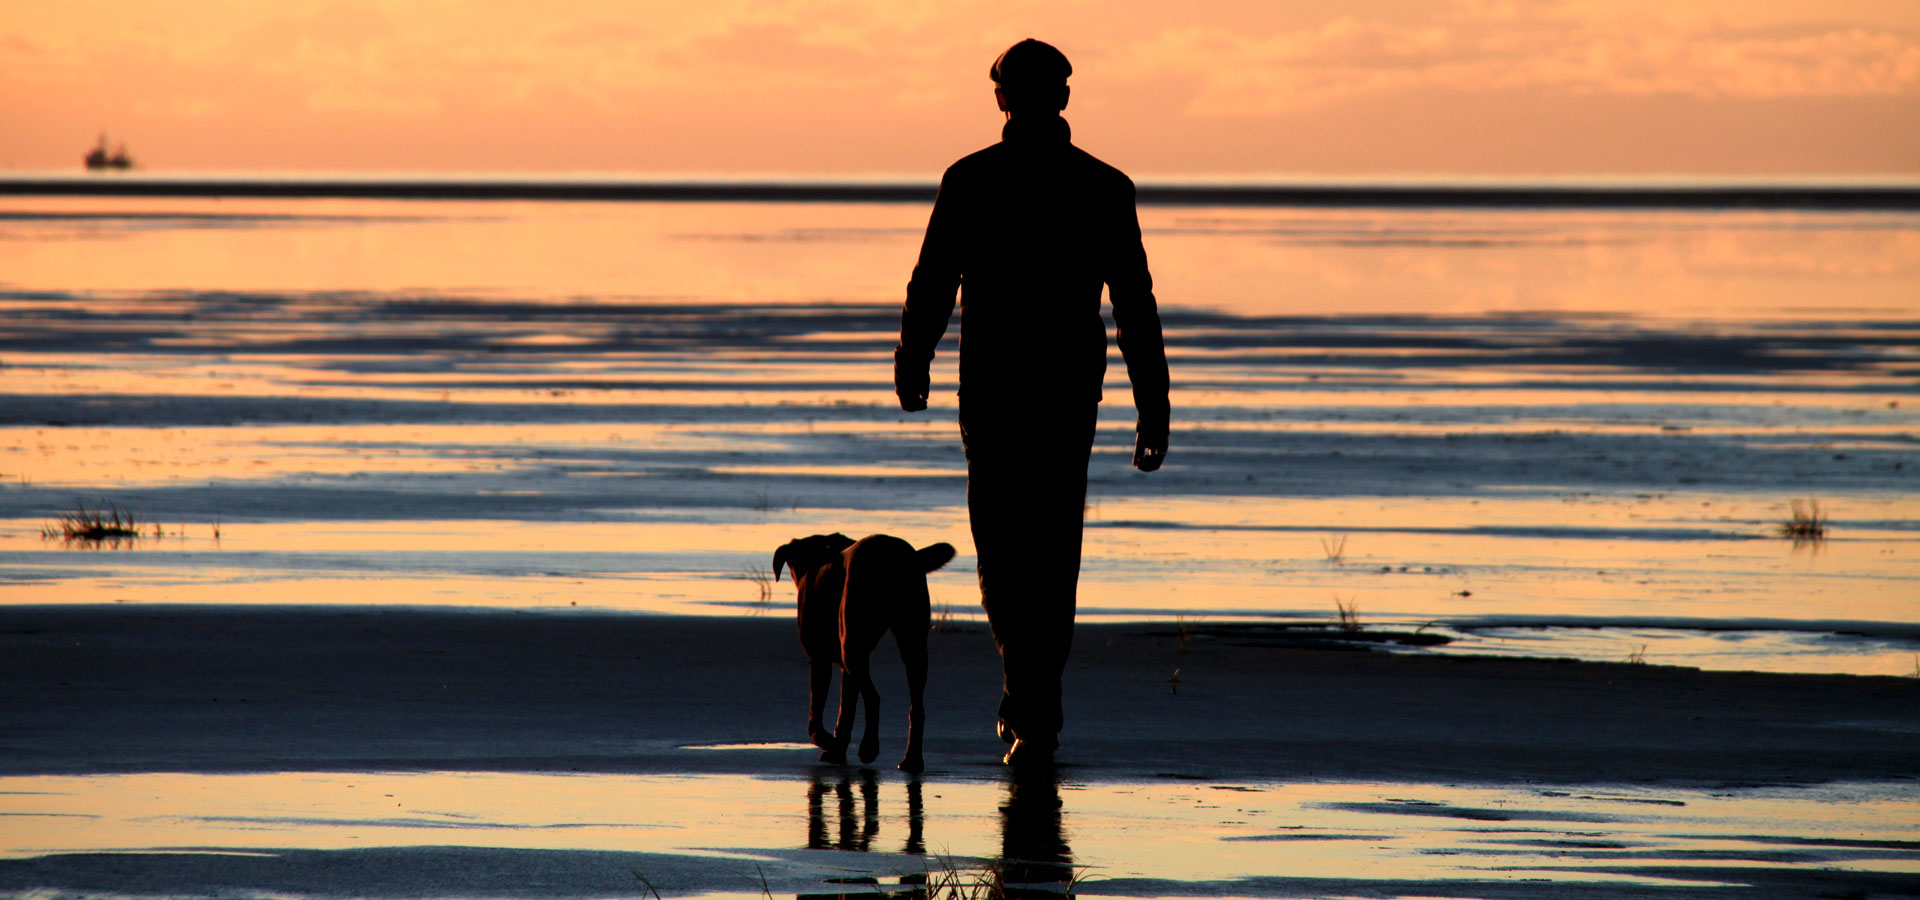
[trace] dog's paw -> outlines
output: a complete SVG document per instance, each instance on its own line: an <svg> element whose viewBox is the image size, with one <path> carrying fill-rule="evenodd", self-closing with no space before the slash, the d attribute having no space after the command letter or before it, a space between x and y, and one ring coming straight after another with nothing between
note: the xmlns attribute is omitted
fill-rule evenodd
<svg viewBox="0 0 1920 900"><path fill-rule="evenodd" d="M902 758L896 767L901 771L913 774L920 774L924 769L924 763L920 754L912 753Z"/></svg>
<svg viewBox="0 0 1920 900"><path fill-rule="evenodd" d="M847 765L847 759L843 749L830 747L823 749L819 757L820 762L832 765L843 766Z"/></svg>
<svg viewBox="0 0 1920 900"><path fill-rule="evenodd" d="M859 758L863 764L871 763L878 757L879 742L876 736L863 739L859 747Z"/></svg>
<svg viewBox="0 0 1920 900"><path fill-rule="evenodd" d="M811 731L810 738L813 745L824 750L833 750L836 745L833 735L823 729L816 728Z"/></svg>

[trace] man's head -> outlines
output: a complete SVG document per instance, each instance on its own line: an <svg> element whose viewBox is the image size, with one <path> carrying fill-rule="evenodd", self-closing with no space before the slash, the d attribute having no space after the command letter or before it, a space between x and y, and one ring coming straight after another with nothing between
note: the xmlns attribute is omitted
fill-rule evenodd
<svg viewBox="0 0 1920 900"><path fill-rule="evenodd" d="M1032 39L1026 39L1012 46L995 60L990 70L990 77L995 83L995 96L1000 109L1010 114L1037 113L1056 113L1066 108L1069 92L1066 82L1073 69L1063 53L1051 45Z"/></svg>

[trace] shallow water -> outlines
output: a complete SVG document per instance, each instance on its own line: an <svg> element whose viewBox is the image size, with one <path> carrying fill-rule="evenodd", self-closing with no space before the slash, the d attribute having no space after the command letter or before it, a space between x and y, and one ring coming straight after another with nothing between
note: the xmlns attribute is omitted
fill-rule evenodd
<svg viewBox="0 0 1920 900"><path fill-rule="evenodd" d="M954 542L963 558L934 578L935 599L957 617L976 616L948 351L937 361L935 409L911 417L893 407L885 359L925 210L890 205L443 203L8 198L0 217L0 578L7 602L332 602L604 608L734 615L783 614L787 589L760 581L773 547L796 535L832 530ZM1168 469L1148 477L1125 468L1131 416L1122 366L1112 362L1089 503L1082 615L1119 620L1328 620L1338 604L1358 606L1364 627L1424 627L1455 639L1443 652L1521 653L1746 669L1906 674L1920 670L1920 493L1920 306L1920 217L1902 214L1149 209L1142 211L1168 332L1178 414ZM164 533L105 546L44 539L41 530L78 505L134 510ZM1826 537L1799 545L1776 534L1796 498L1819 500Z"/></svg>
<svg viewBox="0 0 1920 900"><path fill-rule="evenodd" d="M1587 896L1625 885L1699 889L1817 872L1830 883L1920 874L1920 844L1912 839L1920 797L1910 786L1838 785L1816 789L1646 789L1567 786L1492 787L1294 782L1222 783L1168 779L1144 782L905 776L866 769L820 769L781 776L608 776L427 772L168 774L0 779L0 890L62 897L111 879L116 892L137 895L162 885L168 895L486 896L547 892L559 896L738 895L895 891L918 876L976 878L996 861L1008 880L1087 896L1304 895ZM711 751L805 757L803 748L772 745ZM508 870L533 882L500 883Z"/></svg>

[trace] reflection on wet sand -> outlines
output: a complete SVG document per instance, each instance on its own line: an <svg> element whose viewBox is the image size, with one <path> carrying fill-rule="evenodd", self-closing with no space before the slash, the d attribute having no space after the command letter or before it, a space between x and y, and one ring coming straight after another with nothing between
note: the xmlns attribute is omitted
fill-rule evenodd
<svg viewBox="0 0 1920 900"><path fill-rule="evenodd" d="M467 772L0 777L0 893L9 896L180 896L188 896L385 897L545 896L575 898L651 896L632 878L635 869L670 896L783 896L994 896L980 885L1039 898L1082 892L1110 896L1425 896L1535 898L1639 896L1740 897L1901 895L1920 865L1912 828L1920 797L1906 784L1694 788L1601 786L1451 787L1437 784L1077 780L985 778L904 778L889 772L822 768L805 777L572 775ZM513 878L535 871L542 880L537 891ZM939 891L943 878L964 890Z"/></svg>
<svg viewBox="0 0 1920 900"><path fill-rule="evenodd" d="M876 770L863 768L858 770L857 777L851 770L841 769L816 769L808 785L807 799L808 819L807 848L812 849L829 849L863 852L872 851L880 830L879 787ZM924 818L920 779L912 778L907 785L909 834L902 852L912 854L924 853L923 831ZM829 833L826 802L830 793L834 803L836 829ZM853 783L858 778L859 815L856 811Z"/></svg>
<svg viewBox="0 0 1920 900"><path fill-rule="evenodd" d="M935 858L944 861L944 870L901 875L897 897L999 896L1009 898L1070 896L1077 879L1064 828L1064 811L1056 771L1044 770L1008 773L1004 798L999 805L1000 854L977 869L962 866L951 856ZM807 849L868 853L875 851L882 823L878 774L874 769L815 769L807 788ZM905 777L907 835L901 854L923 857L927 855L923 779L918 775ZM885 887L871 876L829 881ZM807 900L821 900L846 894L821 893L800 895Z"/></svg>
<svg viewBox="0 0 1920 900"><path fill-rule="evenodd" d="M1076 880L1071 850L1067 843L1064 825L1064 809L1056 773L1051 768L1038 771L1015 771L1008 776L1006 801L1001 805L1002 837L1000 871L1010 897L1036 893L1070 895Z"/></svg>

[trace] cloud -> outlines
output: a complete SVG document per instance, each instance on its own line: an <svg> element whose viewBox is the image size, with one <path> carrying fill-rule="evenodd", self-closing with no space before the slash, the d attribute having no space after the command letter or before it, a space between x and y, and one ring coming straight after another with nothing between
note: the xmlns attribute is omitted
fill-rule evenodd
<svg viewBox="0 0 1920 900"><path fill-rule="evenodd" d="M1641 19L1612 21L1490 2L1474 2L1430 21L1388 21L1342 17L1311 27L1261 33L1218 26L1174 28L1133 43L1120 54L1134 70L1189 83L1195 88L1186 113L1203 117L1255 117L1286 114L1362 96L1428 89L1467 93L1525 90L1581 95L1658 95L1748 99L1885 96L1920 93L1920 40L1901 30L1840 25L1739 29L1709 22L1673 23Z"/></svg>

